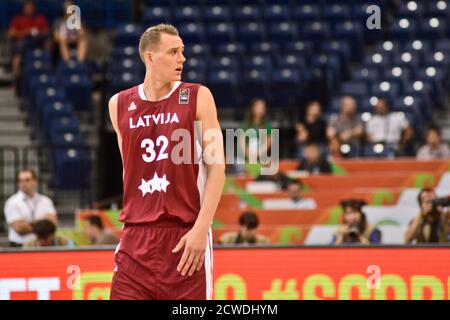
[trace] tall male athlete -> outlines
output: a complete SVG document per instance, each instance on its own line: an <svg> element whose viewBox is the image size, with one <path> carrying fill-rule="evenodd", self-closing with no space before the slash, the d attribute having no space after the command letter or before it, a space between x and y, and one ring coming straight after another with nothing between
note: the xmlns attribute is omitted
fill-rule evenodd
<svg viewBox="0 0 450 320"><path fill-rule="evenodd" d="M225 179L225 169L222 136L213 97L209 89L198 84L180 82L184 59L183 52L184 46L176 28L170 25L161 24L145 30L140 40L139 51L146 68L146 75L142 84L116 94L109 100L109 110L112 123L116 131L123 164L124 204L119 220L124 222L122 237L115 254L115 266L110 299L212 299L212 242L210 226L220 198ZM180 156L191 161L178 162L172 159L179 142L173 140L172 133L176 130L189 134L189 141L183 141L184 148ZM205 134L196 135L196 130L205 133L209 130L217 130L219 139L207 139ZM214 159L208 159L205 148L215 150Z"/></svg>

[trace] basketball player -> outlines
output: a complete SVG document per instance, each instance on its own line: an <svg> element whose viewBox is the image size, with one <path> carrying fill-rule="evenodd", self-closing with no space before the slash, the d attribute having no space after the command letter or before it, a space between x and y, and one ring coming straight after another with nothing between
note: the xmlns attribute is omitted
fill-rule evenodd
<svg viewBox="0 0 450 320"><path fill-rule="evenodd" d="M110 299L212 299L212 241L210 228L221 194L225 179L225 171L222 136L213 97L209 89L198 84L180 82L184 60L184 46L176 28L170 25L160 24L146 30L142 35L139 46L140 55L146 67L146 75L142 84L114 95L109 102L109 110L112 123L116 131L123 164L124 204L119 220L124 222L122 237L115 254L115 266ZM190 134L186 152L191 161L175 164L171 155L177 142L172 141L171 136L176 129L181 129ZM221 139L206 139L204 135L195 136L196 129L204 133L208 130L217 130ZM213 161L206 156L205 148L213 148L219 155L220 161ZM197 126L194 121L200 121L201 125Z"/></svg>

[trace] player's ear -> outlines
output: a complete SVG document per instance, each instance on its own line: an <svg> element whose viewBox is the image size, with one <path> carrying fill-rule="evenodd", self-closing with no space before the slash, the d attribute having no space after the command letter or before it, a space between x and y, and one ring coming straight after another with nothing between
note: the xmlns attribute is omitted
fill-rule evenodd
<svg viewBox="0 0 450 320"><path fill-rule="evenodd" d="M153 62L153 56L151 52L152 51L148 51L144 52L144 60L146 61Z"/></svg>

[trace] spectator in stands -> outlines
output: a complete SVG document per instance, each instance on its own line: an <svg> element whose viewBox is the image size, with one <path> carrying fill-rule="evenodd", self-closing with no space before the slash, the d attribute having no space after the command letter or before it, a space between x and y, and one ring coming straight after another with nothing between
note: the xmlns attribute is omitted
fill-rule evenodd
<svg viewBox="0 0 450 320"><path fill-rule="evenodd" d="M326 174L332 172L330 164L327 160L322 157L320 149L318 145L312 143L306 145L304 149L304 158L300 160L300 164L297 170L307 171L311 174Z"/></svg>
<svg viewBox="0 0 450 320"><path fill-rule="evenodd" d="M395 150L398 155L408 155L408 147L410 150L413 134L413 130L403 113L394 112L390 112L388 104L385 99L379 98L374 108L375 113L366 124L366 133L367 143L372 144L376 144L380 143Z"/></svg>
<svg viewBox="0 0 450 320"><path fill-rule="evenodd" d="M347 96L342 98L341 102L340 113L338 116L331 119L328 125L327 132L327 138L330 140L336 137L343 143L349 144L355 148L359 148L364 132L364 126L362 121L360 117L357 113L356 103L355 99L349 96Z"/></svg>
<svg viewBox="0 0 450 320"><path fill-rule="evenodd" d="M249 109L249 114L247 119L243 125L244 130L252 129L256 129L256 138L251 138L248 144L245 139L241 139L240 144L241 149L244 152L246 161L250 158L251 153L258 155L264 154L270 149L271 145L271 140L270 136L272 127L271 123L268 118L267 113L267 104L265 100L260 98L256 98L251 101ZM267 139L264 141L259 141L259 130L261 129L266 130L267 134Z"/></svg>
<svg viewBox="0 0 450 320"><path fill-rule="evenodd" d="M343 158L342 147L341 143L337 137L332 137L334 138L331 138L328 144L328 151L327 160L330 162L336 160L344 159Z"/></svg>
<svg viewBox="0 0 450 320"><path fill-rule="evenodd" d="M54 40L57 45L59 51L58 52L61 58L66 62L71 60L71 54L70 52L73 48L76 52L76 57L77 61L81 63L85 61L86 58L88 45L86 31L82 25L79 29L75 28L69 28L66 22L69 17L70 17L71 13L68 9L70 6L74 5L73 1L68 0L63 2L63 12L62 17L56 20L54 24L53 33Z"/></svg>
<svg viewBox="0 0 450 320"><path fill-rule="evenodd" d="M426 160L441 159L450 158L450 150L447 144L443 143L440 128L432 126L428 128L426 135L426 144L422 146L419 150L417 154L417 159L422 160Z"/></svg>
<svg viewBox="0 0 450 320"><path fill-rule="evenodd" d="M49 29L48 22L44 16L36 13L36 9L34 1L30 0L25 0L23 4L23 14L13 17L10 27L8 31L8 36L12 44L12 73L17 87L17 81L20 74L22 59L23 54L28 47L40 47L45 46L50 47L50 43L47 41Z"/></svg>
<svg viewBox="0 0 450 320"><path fill-rule="evenodd" d="M239 232L229 232L222 235L219 240L219 243L224 244L243 244L247 245L264 244L268 244L269 240L264 236L257 234L257 230L259 226L259 220L257 215L253 212L243 212L239 218Z"/></svg>
<svg viewBox="0 0 450 320"><path fill-rule="evenodd" d="M51 221L46 219L44 219L33 222L32 226L33 232L37 238L29 241L24 244L24 248L31 248L57 246L73 246L74 244L66 238L56 235L56 228L55 224Z"/></svg>
<svg viewBox="0 0 450 320"><path fill-rule="evenodd" d="M12 247L21 247L25 242L36 239L33 233L32 222L42 219L47 219L51 221L56 225L58 224L56 211L51 199L37 192L37 177L35 172L31 169L23 169L18 172L17 176L19 187L19 191L8 199L5 204L4 211L6 220L9 226L8 238Z"/></svg>
<svg viewBox="0 0 450 320"><path fill-rule="evenodd" d="M268 199L263 200L263 209L290 209L309 210L313 210L317 208L317 202L312 198L305 198L302 190L303 188L303 183L299 180L292 181L292 179L288 185L287 190L289 194L289 198L287 200L286 198Z"/></svg>
<svg viewBox="0 0 450 320"><path fill-rule="evenodd" d="M315 143L320 145L325 146L327 142L326 135L326 123L322 116L322 107L318 101L312 101L307 105L304 118L302 121L297 124L296 128L297 132L297 136L298 154L301 155L302 147L303 146L308 143Z"/></svg>
<svg viewBox="0 0 450 320"><path fill-rule="evenodd" d="M118 240L116 236L111 232L104 229L103 223L100 217L96 215L89 215L85 220L86 222L84 231L86 236L88 237L92 245L108 245L117 244Z"/></svg>
<svg viewBox="0 0 450 320"><path fill-rule="evenodd" d="M377 244L381 243L381 231L373 225L367 224L366 217L362 210L362 206L366 203L363 201L354 199L350 199L341 202L341 206L343 209L343 224L338 229L332 239L332 244Z"/></svg>
<svg viewBox="0 0 450 320"><path fill-rule="evenodd" d="M446 243L450 242L450 215L448 210L440 206L433 205L432 201L437 198L435 191L430 188L423 188L418 195L418 201L420 208L420 212L410 223L405 235L405 243Z"/></svg>

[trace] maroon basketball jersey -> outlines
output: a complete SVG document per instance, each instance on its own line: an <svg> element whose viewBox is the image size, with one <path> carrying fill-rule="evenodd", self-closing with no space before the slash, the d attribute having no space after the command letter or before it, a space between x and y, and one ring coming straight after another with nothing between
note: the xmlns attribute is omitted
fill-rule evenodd
<svg viewBox="0 0 450 320"><path fill-rule="evenodd" d="M197 95L200 85L191 83L175 82L172 89L166 97L159 101L148 101L145 95L142 84L119 93L118 100L118 124L122 139L122 145L124 176L124 204L119 220L126 223L146 223L169 219L177 219L186 224L194 224L199 212L205 183L205 168L201 160L201 145L195 133L195 126ZM173 155L178 155L177 161L173 160Z"/></svg>

